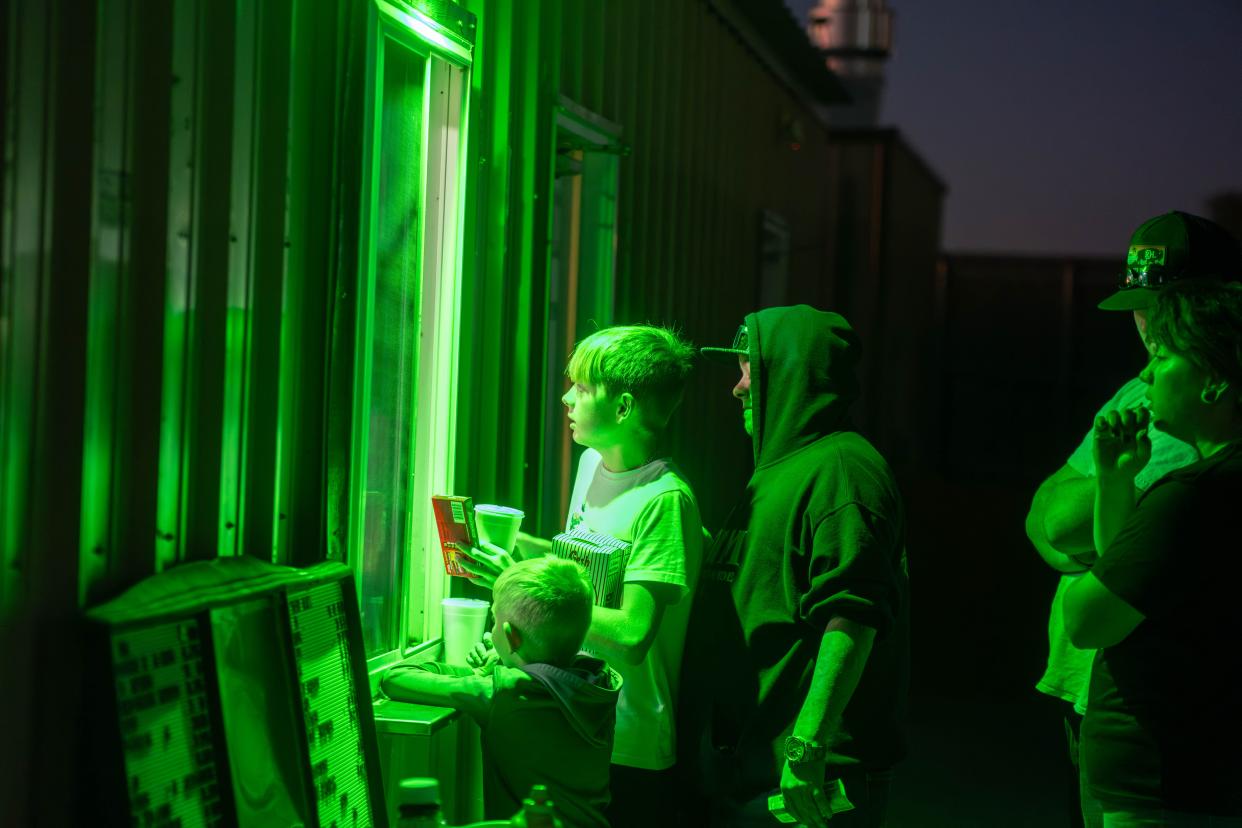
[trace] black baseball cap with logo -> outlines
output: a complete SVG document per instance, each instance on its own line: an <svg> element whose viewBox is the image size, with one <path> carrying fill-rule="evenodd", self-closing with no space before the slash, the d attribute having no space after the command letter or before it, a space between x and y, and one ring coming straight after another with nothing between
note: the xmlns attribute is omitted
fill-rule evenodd
<svg viewBox="0 0 1242 828"><path fill-rule="evenodd" d="M1226 280L1242 280L1242 255L1238 240L1223 228L1207 219L1176 210L1147 220L1131 236L1126 265L1118 279L1118 290L1099 304L1099 308L1106 310L1136 310L1146 308L1153 304L1160 288L1174 281L1195 278Z"/></svg>
<svg viewBox="0 0 1242 828"><path fill-rule="evenodd" d="M750 360L749 345L749 337L747 325L743 323L737 330L731 345L727 348L719 347L701 347L700 352L704 357L713 361L731 364L736 366L740 356Z"/></svg>

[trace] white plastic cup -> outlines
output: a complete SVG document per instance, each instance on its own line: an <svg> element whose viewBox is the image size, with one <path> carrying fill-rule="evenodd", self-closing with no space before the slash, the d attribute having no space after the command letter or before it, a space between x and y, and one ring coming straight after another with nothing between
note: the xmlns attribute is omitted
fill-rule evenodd
<svg viewBox="0 0 1242 828"><path fill-rule="evenodd" d="M487 601L465 598L445 598L441 600L443 619L444 662L455 665L468 666L466 658L474 645L482 640L490 605Z"/></svg>
<svg viewBox="0 0 1242 828"><path fill-rule="evenodd" d="M502 548L511 555L515 547L519 530L525 513L519 509L493 504L478 504L474 508L477 531L481 540Z"/></svg>

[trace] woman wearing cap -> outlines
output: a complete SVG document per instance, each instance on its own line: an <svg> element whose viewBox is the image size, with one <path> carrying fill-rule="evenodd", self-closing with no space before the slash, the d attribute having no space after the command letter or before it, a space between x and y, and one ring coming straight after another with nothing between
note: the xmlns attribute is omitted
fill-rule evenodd
<svg viewBox="0 0 1242 828"><path fill-rule="evenodd" d="M1242 826L1242 616L1236 596L1242 588L1242 559L1238 556L1242 525L1242 284L1187 280L1162 289L1148 324L1154 355L1143 373L1150 408L1111 414L1096 421L1095 543L1101 555L1094 568L1065 593L1064 620L1074 646L1096 649L1087 712L1082 729L1082 757L1091 794L1103 804L1105 828L1140 826ZM1146 431L1149 422L1195 447L1201 459L1162 478L1136 499L1134 478L1151 453Z"/></svg>

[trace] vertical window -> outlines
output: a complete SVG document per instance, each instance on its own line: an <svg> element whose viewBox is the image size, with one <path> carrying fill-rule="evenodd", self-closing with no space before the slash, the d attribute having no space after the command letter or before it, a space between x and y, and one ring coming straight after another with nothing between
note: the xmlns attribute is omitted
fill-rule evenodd
<svg viewBox="0 0 1242 828"><path fill-rule="evenodd" d="M381 1L373 11L369 128L363 167L364 182L351 469L350 559L358 577L364 642L370 661L398 659L406 646L430 637L425 606L443 593L443 570L426 566L431 494L451 488L453 400L459 295L461 187L459 157L464 148L463 111L469 51L435 21Z"/></svg>
<svg viewBox="0 0 1242 828"><path fill-rule="evenodd" d="M550 243L547 327L543 351L544 403L540 462L542 479L533 529L527 529L547 538L563 529L573 472L582 448L571 441L561 398L567 387L564 370L575 342L613 322L619 159L624 150L619 140L619 127L563 98L556 112L556 151Z"/></svg>

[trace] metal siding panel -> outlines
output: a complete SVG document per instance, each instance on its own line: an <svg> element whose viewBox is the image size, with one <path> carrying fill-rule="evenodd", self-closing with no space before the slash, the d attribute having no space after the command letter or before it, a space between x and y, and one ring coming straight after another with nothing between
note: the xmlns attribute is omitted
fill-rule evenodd
<svg viewBox="0 0 1242 828"><path fill-rule="evenodd" d="M583 4L580 37L582 44L578 65L582 74L581 103L589 110L609 116L605 113L604 86L606 53L605 48L604 11L603 6L599 1Z"/></svg>
<svg viewBox="0 0 1242 828"><path fill-rule="evenodd" d="M285 287L283 260L285 249L284 225L287 187L291 0L269 0L258 7L257 28L255 136L251 172L252 177L251 242L246 262L251 271L251 290L248 300L251 327L246 358L247 407L245 412L243 481L237 535L239 552L273 560L279 519L276 507L282 301Z"/></svg>
<svg viewBox="0 0 1242 828"><path fill-rule="evenodd" d="M559 92L577 103L583 104L583 55L584 15L582 4L576 0L561 1L556 12L552 14L553 28L557 33L559 45L557 53L560 64L559 79Z"/></svg>
<svg viewBox="0 0 1242 828"><path fill-rule="evenodd" d="M281 267L282 296L277 391L274 510L277 520L272 543L274 561L284 564L294 563L307 549L317 552L324 547L325 507L324 443L328 400L325 367L328 351L333 224L330 214L335 168L333 157L338 132L335 121L337 67L335 13L327 14L310 0L293 0L291 9L287 119L289 139L284 164L287 206L281 217L284 252ZM325 120L319 101L332 89L332 114Z"/></svg>
<svg viewBox="0 0 1242 828"><path fill-rule="evenodd" d="M15 609L29 592L28 558L31 548L33 493L31 489L40 421L37 414L42 283L48 267L48 215L52 204L48 174L53 160L51 150L54 20L51 6L29 0L15 3L7 14L12 26L7 51L6 111L24 115L6 121L6 160L12 159L5 178L3 276L0 286L0 309L5 321L0 345L0 459L0 508L5 519L0 524L0 544L4 544L0 573L0 606L7 610Z"/></svg>
<svg viewBox="0 0 1242 828"><path fill-rule="evenodd" d="M100 56L96 94L101 117L97 129L94 179L90 341L87 357L97 362L87 373L83 460L81 560L83 568L79 589L83 602L92 602L153 571L152 543L158 462L160 391L159 381L163 326L164 256L167 187L168 101L170 87L169 14L165 6L136 15L130 2L100 3Z"/></svg>
<svg viewBox="0 0 1242 828"><path fill-rule="evenodd" d="M95 9L66 2L17 2L4 8L6 31L5 146L3 265L0 269L0 441L4 446L3 564L0 639L11 679L0 683L0 724L10 758L0 786L0 807L5 824L72 824L75 798L65 793L65 757L78 755L79 722L63 713L81 709L78 579L79 510L75 499L81 488L90 244L90 192L94 106Z"/></svg>
<svg viewBox="0 0 1242 828"><path fill-rule="evenodd" d="M182 554L188 559L214 558L221 550L221 474L223 469L237 465L238 442L225 440L226 431L235 438L238 432L232 414L225 407L226 400L242 396L233 377L226 378L225 352L227 342L229 287L228 275L229 229L233 111L234 6L227 3L202 3L197 10L199 96L195 116L195 155L191 160L196 178L193 233L196 237L192 262L196 320L189 354L193 363L189 393L188 461Z"/></svg>

